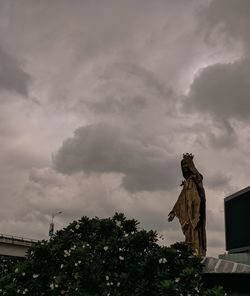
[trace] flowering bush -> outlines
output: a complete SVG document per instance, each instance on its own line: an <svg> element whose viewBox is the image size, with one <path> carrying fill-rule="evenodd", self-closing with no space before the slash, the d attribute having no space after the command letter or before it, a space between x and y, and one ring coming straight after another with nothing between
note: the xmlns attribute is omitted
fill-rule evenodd
<svg viewBox="0 0 250 296"><path fill-rule="evenodd" d="M9 274L15 270L15 267L17 263L24 261L24 258L18 257L0 256L0 278L1 278Z"/></svg>
<svg viewBox="0 0 250 296"><path fill-rule="evenodd" d="M18 263L0 279L0 295L14 296L18 295L43 296L57 295L74 296L82 295L89 296L156 296L162 295L181 296L193 296L204 295L217 296L224 295L220 289L209 290L205 291L202 286L200 273L202 269L200 258L195 256L185 243L177 243L168 248L157 245L157 232L151 231L139 230L137 220L127 220L123 214L115 214L112 218L102 219L97 218L91 219L84 217L72 223L66 228L57 232L56 236L48 241L41 241L35 246L29 249L26 261Z"/></svg>

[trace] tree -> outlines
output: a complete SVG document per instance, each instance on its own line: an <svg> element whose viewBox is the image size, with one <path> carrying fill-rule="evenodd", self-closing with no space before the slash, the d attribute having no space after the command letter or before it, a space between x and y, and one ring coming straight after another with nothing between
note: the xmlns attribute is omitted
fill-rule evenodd
<svg viewBox="0 0 250 296"><path fill-rule="evenodd" d="M200 295L219 296L224 294L221 289L203 290L200 273L202 269L201 258L195 256L190 248L184 243L177 243L169 247L157 245L157 232L138 229L138 223L135 219L127 220L123 214L116 214L111 218L104 219L83 217L78 221L74 221L67 227L57 232L55 236L48 241L42 240L35 246L30 248L26 260L18 263L15 267L0 280L0 291L1 295L13 296L20 295L40 296L44 295L49 296L55 295L76 296L156 296L162 295L181 296L196 296Z"/></svg>

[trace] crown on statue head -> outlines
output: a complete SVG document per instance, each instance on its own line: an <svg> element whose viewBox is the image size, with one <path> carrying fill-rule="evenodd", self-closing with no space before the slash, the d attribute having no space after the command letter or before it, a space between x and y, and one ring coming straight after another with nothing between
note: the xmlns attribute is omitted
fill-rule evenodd
<svg viewBox="0 0 250 296"><path fill-rule="evenodd" d="M186 160L193 160L194 156L192 153L186 153L184 154L183 155L183 159Z"/></svg>

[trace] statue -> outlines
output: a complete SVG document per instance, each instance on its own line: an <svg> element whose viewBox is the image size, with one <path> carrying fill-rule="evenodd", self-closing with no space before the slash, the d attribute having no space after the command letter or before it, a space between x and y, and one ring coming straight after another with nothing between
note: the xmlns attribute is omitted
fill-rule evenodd
<svg viewBox="0 0 250 296"><path fill-rule="evenodd" d="M185 236L185 240L193 249L196 255L201 256L206 256L206 234L205 230L206 216L206 202L205 193L202 181L203 177L196 168L193 162L193 155L188 153L185 154L183 154L183 158L181 162L182 174L185 179L180 186L184 186L183 187L178 199L169 215L168 220L169 222L173 220L175 216L178 218Z"/></svg>

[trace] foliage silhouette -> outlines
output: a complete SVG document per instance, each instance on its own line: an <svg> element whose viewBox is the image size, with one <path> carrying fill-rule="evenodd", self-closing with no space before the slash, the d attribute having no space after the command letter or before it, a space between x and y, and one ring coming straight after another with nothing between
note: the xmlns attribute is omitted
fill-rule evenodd
<svg viewBox="0 0 250 296"><path fill-rule="evenodd" d="M169 247L157 245L157 232L138 229L138 221L126 219L124 215L116 213L113 217L104 219L83 217L78 221L74 221L67 227L57 232L55 236L48 241L41 241L35 246L29 249L26 260L10 265L10 270L6 269L0 281L0 295L13 296L11 295L50 296L60 295L71 296L156 296L162 295L181 296L196 296L200 295L215 296L225 295L221 289L206 290L203 288L200 274L202 270L201 258L194 255L191 249L184 243L177 243Z"/></svg>

